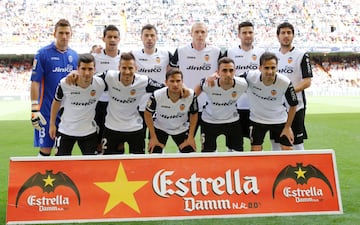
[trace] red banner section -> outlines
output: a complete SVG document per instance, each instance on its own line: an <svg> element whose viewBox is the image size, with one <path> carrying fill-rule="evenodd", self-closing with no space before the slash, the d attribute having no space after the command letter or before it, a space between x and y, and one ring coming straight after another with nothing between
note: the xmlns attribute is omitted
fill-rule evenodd
<svg viewBox="0 0 360 225"><path fill-rule="evenodd" d="M311 150L306 151L287 151L254 153L248 152L233 154L228 153L208 154L172 154L136 156L132 155L114 156L82 156L39 158L18 157L10 159L7 217L7 224L77 222L170 219L188 219L210 217L227 217L320 214L342 213L341 199L334 154L332 150Z"/></svg>

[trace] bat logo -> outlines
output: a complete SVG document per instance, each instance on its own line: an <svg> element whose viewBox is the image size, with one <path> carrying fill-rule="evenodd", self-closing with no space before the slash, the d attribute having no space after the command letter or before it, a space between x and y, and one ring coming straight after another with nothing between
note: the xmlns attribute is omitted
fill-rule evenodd
<svg viewBox="0 0 360 225"><path fill-rule="evenodd" d="M58 186L66 186L70 188L76 193L78 199L78 203L80 206L80 194L78 189L75 184L71 179L71 178L64 173L63 172L59 172L55 174L50 170L46 170L46 174L41 174L40 172L36 173L29 178L22 186L19 190L16 199L16 207L17 209L19 199L23 192L24 192L29 188L36 186L42 188L43 192L49 193L54 191Z"/></svg>
<svg viewBox="0 0 360 225"><path fill-rule="evenodd" d="M297 184L302 184L300 185L306 184L310 178L318 178L324 181L330 189L333 197L333 190L329 181L325 175L317 168L314 166L310 164L304 167L302 163L297 163L297 165L295 166L287 165L278 175L275 180L274 185L273 183L272 193L273 199L275 195L275 190L278 184L283 180L290 178L295 180Z"/></svg>

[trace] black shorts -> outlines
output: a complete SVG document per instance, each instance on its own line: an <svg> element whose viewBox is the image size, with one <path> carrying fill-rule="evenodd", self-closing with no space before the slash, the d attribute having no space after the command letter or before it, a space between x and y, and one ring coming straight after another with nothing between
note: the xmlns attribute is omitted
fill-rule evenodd
<svg viewBox="0 0 360 225"><path fill-rule="evenodd" d="M108 102L98 101L98 102L95 109L95 116L94 120L96 121L98 128L98 133L97 140L98 144L102 142L101 141L105 126L105 118L107 114L107 110Z"/></svg>
<svg viewBox="0 0 360 225"><path fill-rule="evenodd" d="M250 138L249 137L249 133L250 121L249 116L250 118L250 110L246 109L239 109L237 110L240 117L240 123L242 131L243 138L244 137Z"/></svg>
<svg viewBox="0 0 360 225"><path fill-rule="evenodd" d="M102 143L103 151L104 149L104 154L124 154L124 149L122 143L123 143L127 142L129 146L129 153L132 154L144 154L145 152L145 138L144 133L142 129L138 131L128 132L115 131L105 127L103 135Z"/></svg>
<svg viewBox="0 0 360 225"><path fill-rule="evenodd" d="M281 124L262 124L251 121L250 122L250 137L251 145L262 145L266 134L268 130L269 131L276 143L280 143L281 145L288 146L292 146L292 145L286 136L279 137L285 125L285 123Z"/></svg>
<svg viewBox="0 0 360 225"><path fill-rule="evenodd" d="M303 140L308 138L305 126L305 111L304 109L300 109L300 110L296 112L294 119L292 123L292 130L294 134L294 143L292 144L299 144L303 143Z"/></svg>
<svg viewBox="0 0 360 225"><path fill-rule="evenodd" d="M85 136L79 137L71 136L63 134L59 132L58 131L55 144L57 149L56 157L57 156L72 155L73 145L77 142L83 155L94 155L97 148L97 136L96 132L92 134Z"/></svg>
<svg viewBox="0 0 360 225"><path fill-rule="evenodd" d="M238 151L243 151L243 144L242 131L241 126L239 120L231 123L217 124L212 124L202 121L201 128L201 134L202 152L215 152L217 148L217 142L216 144L217 137L221 135L221 134L225 135L226 145L230 149Z"/></svg>
<svg viewBox="0 0 360 225"><path fill-rule="evenodd" d="M293 143L294 145L303 143L303 139L304 140L308 138L307 133L305 126L305 111L304 109L300 109L300 110L296 112L294 119L292 123L292 130L294 134L294 141ZM276 139L274 137L274 135L271 131L270 134L270 139L272 140Z"/></svg>
<svg viewBox="0 0 360 225"><path fill-rule="evenodd" d="M188 137L188 131L175 135L170 135L177 146L178 146L184 142ZM155 131L158 141L163 144L166 145L169 135L169 134L162 130L155 128ZM186 146L182 149L178 148L181 153L188 153L195 152L195 148L194 150L191 146ZM159 146L155 146L153 153L162 153L163 149Z"/></svg>

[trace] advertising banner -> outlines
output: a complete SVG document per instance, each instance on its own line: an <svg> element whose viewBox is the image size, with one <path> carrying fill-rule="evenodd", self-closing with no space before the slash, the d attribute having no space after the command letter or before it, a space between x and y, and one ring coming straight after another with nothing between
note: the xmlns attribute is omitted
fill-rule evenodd
<svg viewBox="0 0 360 225"><path fill-rule="evenodd" d="M109 221L130 221L166 219L189 219L219 217L224 218L228 217L321 214L332 214L343 213L335 159L334 150L307 150L300 151L252 152L205 154L201 153L185 154L91 156L49 157L45 158L33 157L15 157L10 159L7 213L6 224L22 224Z"/></svg>

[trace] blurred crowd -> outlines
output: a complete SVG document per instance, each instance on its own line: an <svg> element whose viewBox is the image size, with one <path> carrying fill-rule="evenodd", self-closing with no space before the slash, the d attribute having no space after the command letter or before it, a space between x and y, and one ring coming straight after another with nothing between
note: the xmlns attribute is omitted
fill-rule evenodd
<svg viewBox="0 0 360 225"><path fill-rule="evenodd" d="M313 75L312 84L308 91L313 95L332 95L336 96L341 95L349 96L360 95L360 59L355 57L348 58L343 56L344 57L334 57L330 58L324 57L320 57L313 60L312 65Z"/></svg>
<svg viewBox="0 0 360 225"><path fill-rule="evenodd" d="M96 0L92 1L84 0L71 1L67 0L40 0L36 1L22 0L0 0L0 41L3 49L19 49L20 53L34 54L37 49L53 41L53 30L55 22L61 18L66 18L71 22L73 30L73 37L69 45L80 53L89 52L93 44L102 44L101 38L104 25L113 24L119 27L121 31L120 49L129 50L142 46L140 38L140 30L142 26L148 23L156 25L158 32L158 46L166 48L171 51L177 47L191 41L190 30L191 25L197 21L202 21L208 24L209 32L208 41L224 49L239 43L237 36L237 26L239 22L249 20L255 24L255 45L266 49L277 48L278 44L276 37L276 26L285 20L295 25L296 32L293 44L300 48L319 47L360 46L360 8L356 6L349 0L320 0L316 1L304 0L293 1L289 0L205 0L120 0L106 1ZM330 87L338 87L342 89L346 87L359 89L360 83L360 64L359 59L344 60L340 58L335 60L326 60L322 59L313 61L314 80L310 91L322 93L318 90L328 91ZM0 66L0 94L15 93L29 93L29 77L31 73L31 62L11 62L1 61Z"/></svg>
<svg viewBox="0 0 360 225"><path fill-rule="evenodd" d="M159 44L173 49L190 41L189 29L194 21L203 21L209 25L209 42L225 48L237 44L236 30L238 22L249 20L255 24L256 38L256 44L261 47L277 47L276 32L276 26L283 21L287 21L295 25L296 31L295 46L360 46L360 9L349 0L321 0L317 1L303 0L294 1L290 0L277 0L273 1L265 0L186 0L182 1L170 0L120 0L106 1L96 0L92 1L84 0L40 0L36 1L22 0L1 0L0 5L0 41L4 47L11 47L36 49L47 44L51 40L54 23L59 19L65 17L70 21L73 27L74 35L71 46L77 50L87 49L95 43L101 43L103 25L114 24L120 27L122 32L122 38L121 45L129 48L140 45L140 28L147 23L153 24L158 28L160 40Z"/></svg>

